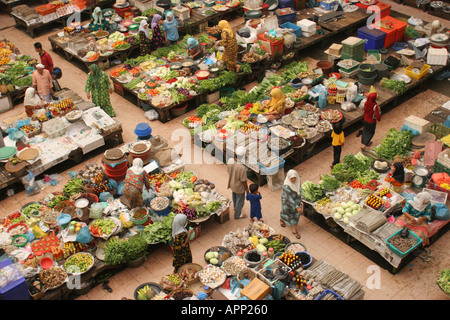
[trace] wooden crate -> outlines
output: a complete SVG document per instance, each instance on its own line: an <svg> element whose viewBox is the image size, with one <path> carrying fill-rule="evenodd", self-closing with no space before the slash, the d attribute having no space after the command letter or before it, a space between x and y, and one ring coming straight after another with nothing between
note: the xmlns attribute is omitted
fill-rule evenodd
<svg viewBox="0 0 450 320"><path fill-rule="evenodd" d="M229 210L229 205L220 215L216 215L215 217L216 221L220 224L222 224L226 222L230 219Z"/></svg>

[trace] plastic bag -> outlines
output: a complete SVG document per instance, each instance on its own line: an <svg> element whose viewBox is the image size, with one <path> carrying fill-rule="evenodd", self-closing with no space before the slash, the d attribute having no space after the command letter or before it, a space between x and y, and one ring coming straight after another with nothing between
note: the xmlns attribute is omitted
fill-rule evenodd
<svg viewBox="0 0 450 320"><path fill-rule="evenodd" d="M450 212L448 208L445 204L439 203L435 203L434 206L436 208L435 219L438 220L445 221L450 220Z"/></svg>
<svg viewBox="0 0 450 320"><path fill-rule="evenodd" d="M341 109L342 107L343 111L349 112L353 111L357 109L356 105L352 102L350 101L346 101L341 104Z"/></svg>
<svg viewBox="0 0 450 320"><path fill-rule="evenodd" d="M104 209L105 209L102 203L98 203L98 202L91 205L90 210L89 218L92 219L100 219L102 216Z"/></svg>
<svg viewBox="0 0 450 320"><path fill-rule="evenodd" d="M57 221L59 225L63 228L64 228L69 224L71 220L71 216L68 214L61 213L57 218Z"/></svg>
<svg viewBox="0 0 450 320"><path fill-rule="evenodd" d="M81 228L76 237L76 241L82 243L86 244L91 242L92 237L87 226Z"/></svg>
<svg viewBox="0 0 450 320"><path fill-rule="evenodd" d="M159 115L157 111L153 109L150 110L146 112L145 113L145 117L149 120L151 121L156 120L159 118Z"/></svg>
<svg viewBox="0 0 450 320"><path fill-rule="evenodd" d="M36 180L34 174L31 172L29 172L29 174L23 177L21 180L25 188L26 194L28 196L34 195L39 193L40 192L40 188L39 187L36 183Z"/></svg>
<svg viewBox="0 0 450 320"><path fill-rule="evenodd" d="M346 101L353 102L353 100L357 97L358 91L358 87L353 83L352 83L347 87L346 96Z"/></svg>
<svg viewBox="0 0 450 320"><path fill-rule="evenodd" d="M327 95L325 91L324 91L320 93L318 99L318 107L321 109L325 108L327 105L328 104Z"/></svg>
<svg viewBox="0 0 450 320"><path fill-rule="evenodd" d="M114 197L110 194L112 193L106 192L102 192L101 194L100 192L99 198L100 202L108 202L109 199Z"/></svg>

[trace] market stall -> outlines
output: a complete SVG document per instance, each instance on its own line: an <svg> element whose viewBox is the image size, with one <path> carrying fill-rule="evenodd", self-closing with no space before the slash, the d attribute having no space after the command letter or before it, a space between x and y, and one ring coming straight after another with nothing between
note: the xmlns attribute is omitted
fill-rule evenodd
<svg viewBox="0 0 450 320"><path fill-rule="evenodd" d="M2 150L2 176L1 183L2 189L24 179L27 175L36 177L50 168L69 159L79 163L84 155L103 146L106 140L115 139L121 140L122 130L121 124L110 117L99 107L85 101L71 90L64 89L55 93L60 100L38 107L29 115L25 112L13 118L6 119L1 123L2 130L8 134L4 139L5 146ZM29 192L34 193L31 186Z"/></svg>
<svg viewBox="0 0 450 320"><path fill-rule="evenodd" d="M183 265L177 273L166 275L158 282L144 283L136 288L134 299L139 300L226 300L232 301L253 300L360 300L364 299L364 291L359 283L323 260L317 260L309 254L306 247L300 243L294 243L284 236L275 234L269 226L259 222L255 222L240 230L225 235L221 245L211 247L204 253L204 261L191 263Z"/></svg>

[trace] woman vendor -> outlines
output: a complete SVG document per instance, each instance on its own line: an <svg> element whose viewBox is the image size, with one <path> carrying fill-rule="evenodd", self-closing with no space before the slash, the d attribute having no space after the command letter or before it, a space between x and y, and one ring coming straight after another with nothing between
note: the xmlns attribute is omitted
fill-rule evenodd
<svg viewBox="0 0 450 320"><path fill-rule="evenodd" d="M221 20L218 25L221 30L221 40L216 43L214 47L220 46L224 47L223 60L228 70L238 72L240 67L237 64L238 46L237 42L236 37L229 23L225 20Z"/></svg>
<svg viewBox="0 0 450 320"><path fill-rule="evenodd" d="M24 105L26 113L28 117L32 117L34 113L34 110L42 108L45 103L38 95L33 87L29 87L25 92L24 101Z"/></svg>
<svg viewBox="0 0 450 320"><path fill-rule="evenodd" d="M153 51L163 46L164 46L164 38L162 34L161 33L161 29L160 24L162 24L161 17L161 15L157 14L155 14L152 19L151 23L152 35L151 47L151 51Z"/></svg>
<svg viewBox="0 0 450 320"><path fill-rule="evenodd" d="M109 23L105 18L100 7L96 7L93 12L91 17L91 21L88 27L91 31L105 30L108 31L109 29Z"/></svg>
<svg viewBox="0 0 450 320"><path fill-rule="evenodd" d="M424 247L429 244L429 236L431 229L428 223L431 219L432 215L432 206L431 201L432 197L430 193L425 191L417 194L415 198L411 200L407 201L402 211L403 215L397 218L395 224L396 225L401 228L406 227L411 230L422 239L422 243Z"/></svg>
<svg viewBox="0 0 450 320"><path fill-rule="evenodd" d="M143 198L142 194L143 192L144 186L149 190L151 186L148 176L143 167L143 160L139 158L135 158L133 161L133 165L127 170L126 176L124 180L123 187L123 194L128 202L128 206L130 210L143 205Z"/></svg>
<svg viewBox="0 0 450 320"><path fill-rule="evenodd" d="M391 171L385 179L385 181L390 182L392 185L395 192L400 193L402 192L402 188L404 184L405 180L405 173L403 165L401 162L394 162L391 167Z"/></svg>
<svg viewBox="0 0 450 320"><path fill-rule="evenodd" d="M140 23L139 29L139 33L140 43L139 41L140 49L140 55L143 56L147 55L151 53L151 39L149 29L149 25L147 21L148 20L143 19Z"/></svg>
<svg viewBox="0 0 450 320"><path fill-rule="evenodd" d="M165 34L165 38L166 46L170 46L175 44L178 42L179 38L178 25L178 21L175 17L172 11L168 11L166 14L166 18L163 23L163 30Z"/></svg>
<svg viewBox="0 0 450 320"><path fill-rule="evenodd" d="M187 44L187 57L192 59L195 60L202 58L204 54L204 50L202 45L196 39L191 37L191 38L188 39Z"/></svg>
<svg viewBox="0 0 450 320"><path fill-rule="evenodd" d="M187 220L187 216L181 213L176 215L173 221L172 226L173 252L173 262L174 272L176 273L181 266L187 263L192 263L192 255L189 243L189 239L194 229L186 230Z"/></svg>
<svg viewBox="0 0 450 320"><path fill-rule="evenodd" d="M263 105L262 108L267 109L267 112L263 114L267 116L268 116L268 120L271 121L275 119L278 119L284 115L284 113L286 106L286 97L282 90L278 88L275 88L270 92L271 98L268 103Z"/></svg>

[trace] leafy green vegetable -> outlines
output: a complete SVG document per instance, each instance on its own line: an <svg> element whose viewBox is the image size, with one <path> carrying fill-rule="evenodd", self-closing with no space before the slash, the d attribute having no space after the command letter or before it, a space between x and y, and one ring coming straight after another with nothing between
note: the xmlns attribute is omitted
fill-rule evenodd
<svg viewBox="0 0 450 320"><path fill-rule="evenodd" d="M402 94L408 90L408 88L407 84L403 81L393 79L383 78L380 83L382 86L387 88L398 94Z"/></svg>
<svg viewBox="0 0 450 320"><path fill-rule="evenodd" d="M147 243L154 243L161 242L168 243L172 238L172 225L175 215L175 214L171 212L167 216L163 217L162 221L153 221L155 222L144 227L144 228L140 233L143 238L145 239Z"/></svg>
<svg viewBox="0 0 450 320"><path fill-rule="evenodd" d="M337 189L342 185L340 181L339 181L335 178L327 174L326 174L322 176L320 185L321 185L322 188L329 191L333 191Z"/></svg>
<svg viewBox="0 0 450 320"><path fill-rule="evenodd" d="M446 294L450 295L450 268L447 268L440 271L440 276L437 280L437 283L440 287Z"/></svg>
<svg viewBox="0 0 450 320"><path fill-rule="evenodd" d="M383 138L379 146L373 149L380 158L391 160L397 155L403 156L407 155L410 149L413 135L409 130L398 131L393 128L390 128L385 138Z"/></svg>
<svg viewBox="0 0 450 320"><path fill-rule="evenodd" d="M315 184L312 182L308 180L309 181L305 181L302 185L302 197L306 200L312 202L314 202L323 197L324 193L324 190L320 184Z"/></svg>

